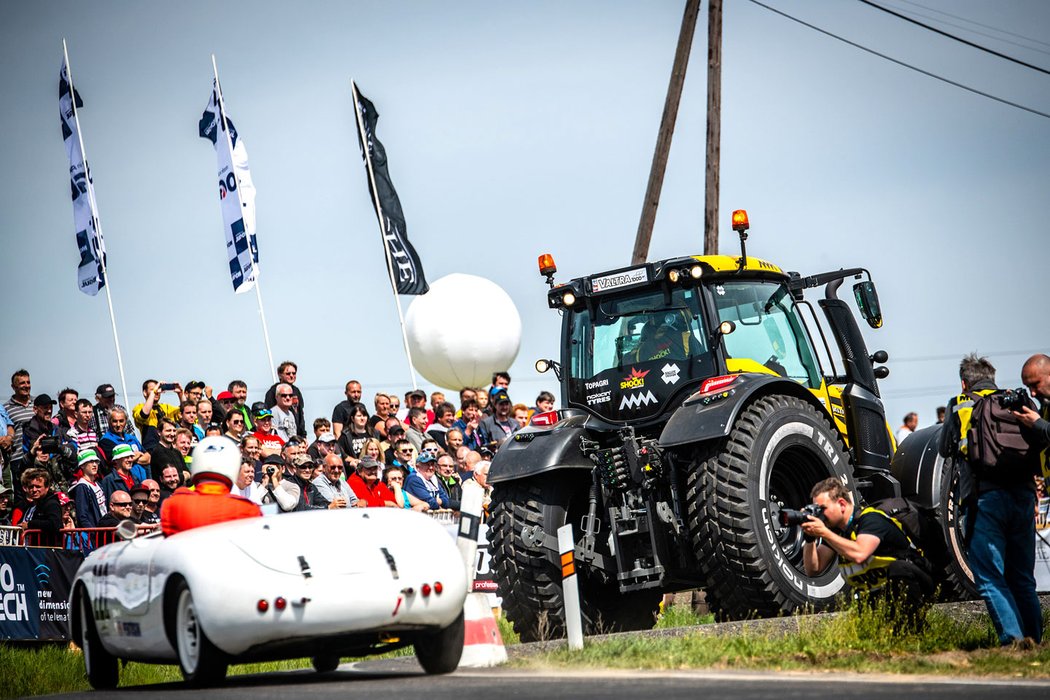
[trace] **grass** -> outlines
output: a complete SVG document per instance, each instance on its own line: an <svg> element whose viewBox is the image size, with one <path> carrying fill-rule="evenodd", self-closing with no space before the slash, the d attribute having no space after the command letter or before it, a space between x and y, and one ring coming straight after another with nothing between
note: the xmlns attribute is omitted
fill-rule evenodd
<svg viewBox="0 0 1050 700"><path fill-rule="evenodd" d="M517 659L515 665L527 667L579 667L665 670L694 668L809 671L839 670L866 673L883 673L1012 676L1030 678L1050 678L1050 645L1027 652L999 647L995 632L985 617L974 622L961 621L935 610L928 613L926 629L922 633L895 632L892 615L880 608L873 611L852 607L839 616L819 617L798 616L787 621L776 631L747 630L730 635L691 634L675 638L632 636L587 643L583 651L574 653L564 648ZM657 626L672 626L672 620L696 617L690 609L678 610L673 606L664 612Z"/></svg>

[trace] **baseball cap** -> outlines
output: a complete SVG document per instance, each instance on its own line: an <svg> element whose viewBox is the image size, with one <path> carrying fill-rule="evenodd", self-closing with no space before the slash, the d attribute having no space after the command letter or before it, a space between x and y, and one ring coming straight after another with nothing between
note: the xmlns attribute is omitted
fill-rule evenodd
<svg viewBox="0 0 1050 700"><path fill-rule="evenodd" d="M264 465L285 466L285 461L280 455L274 454L273 455L269 455L263 458L261 462Z"/></svg>
<svg viewBox="0 0 1050 700"><path fill-rule="evenodd" d="M190 391L196 389L204 389L206 385L202 381L196 380L192 380L186 384L185 389L186 391Z"/></svg>
<svg viewBox="0 0 1050 700"><path fill-rule="evenodd" d="M132 497L136 494L142 494L148 496L149 494L149 487L140 483L135 485L131 488L129 492Z"/></svg>
<svg viewBox="0 0 1050 700"><path fill-rule="evenodd" d="M53 405L58 403L47 394L40 394L35 398L34 403L34 407L38 406Z"/></svg>
<svg viewBox="0 0 1050 700"><path fill-rule="evenodd" d="M301 454L296 456L292 460L292 465L296 468L308 467L312 468L316 466L315 461L307 455Z"/></svg>
<svg viewBox="0 0 1050 700"><path fill-rule="evenodd" d="M493 403L510 402L509 396L506 390L501 387L493 387L489 393L490 399Z"/></svg>
<svg viewBox="0 0 1050 700"><path fill-rule="evenodd" d="M115 396L115 392L114 387L110 384L100 384L96 389L96 394L101 397L106 398Z"/></svg>
<svg viewBox="0 0 1050 700"><path fill-rule="evenodd" d="M392 425L387 428L387 434L400 433L404 433L405 431L404 427L399 423L398 424Z"/></svg>
<svg viewBox="0 0 1050 700"><path fill-rule="evenodd" d="M272 412L268 409L262 408L254 411L254 417L257 419L269 417L272 417Z"/></svg>
<svg viewBox="0 0 1050 700"><path fill-rule="evenodd" d="M417 389L412 391L407 395L410 397L419 398L425 400L427 397L426 392L422 390Z"/></svg>
<svg viewBox="0 0 1050 700"><path fill-rule="evenodd" d="M56 493L57 499L61 506L64 506L73 502L72 499L65 493L60 491Z"/></svg>
<svg viewBox="0 0 1050 700"><path fill-rule="evenodd" d="M95 450L88 449L81 452L78 457L78 466L82 467L86 464L93 461L98 462L101 460Z"/></svg>
<svg viewBox="0 0 1050 700"><path fill-rule="evenodd" d="M112 459L115 460L126 457L133 456L135 452L131 445L123 444L114 446L112 453Z"/></svg>
<svg viewBox="0 0 1050 700"><path fill-rule="evenodd" d="M0 484L0 496L2 496L13 493L12 489L4 486Z"/></svg>
<svg viewBox="0 0 1050 700"><path fill-rule="evenodd" d="M323 442L333 442L337 440L333 432L323 432L318 436L318 441Z"/></svg>
<svg viewBox="0 0 1050 700"><path fill-rule="evenodd" d="M375 459L371 457L366 456L361 458L358 464L358 469L362 470L374 468L378 468L382 465Z"/></svg>
<svg viewBox="0 0 1050 700"><path fill-rule="evenodd" d="M432 463L436 463L436 459L428 452L423 452L416 458L416 466L424 465Z"/></svg>
<svg viewBox="0 0 1050 700"><path fill-rule="evenodd" d="M231 401L235 398L230 391L222 391L217 395L216 400L219 401L224 401L228 400Z"/></svg>

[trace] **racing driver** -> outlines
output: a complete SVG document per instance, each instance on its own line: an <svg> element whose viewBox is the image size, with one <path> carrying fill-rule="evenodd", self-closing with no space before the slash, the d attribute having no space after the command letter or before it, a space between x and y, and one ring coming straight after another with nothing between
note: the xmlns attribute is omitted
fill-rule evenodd
<svg viewBox="0 0 1050 700"><path fill-rule="evenodd" d="M224 521L261 516L260 507L249 500L230 493L241 464L241 454L238 444L224 436L209 436L201 440L193 450L190 470L193 489L183 487L178 489L164 501L161 512L161 524L163 533L167 536L190 529Z"/></svg>

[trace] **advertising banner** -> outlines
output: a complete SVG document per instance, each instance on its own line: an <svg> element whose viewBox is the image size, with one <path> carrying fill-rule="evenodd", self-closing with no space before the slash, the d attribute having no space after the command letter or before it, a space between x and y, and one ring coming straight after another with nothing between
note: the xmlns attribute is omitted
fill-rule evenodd
<svg viewBox="0 0 1050 700"><path fill-rule="evenodd" d="M71 583L83 559L82 553L56 549L36 548L0 547L0 640L68 640L68 603Z"/></svg>

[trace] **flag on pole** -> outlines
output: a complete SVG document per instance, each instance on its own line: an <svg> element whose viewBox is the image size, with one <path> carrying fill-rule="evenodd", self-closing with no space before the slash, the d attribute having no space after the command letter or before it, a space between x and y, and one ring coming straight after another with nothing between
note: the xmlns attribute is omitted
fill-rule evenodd
<svg viewBox="0 0 1050 700"><path fill-rule="evenodd" d="M214 79L211 97L199 123L199 136L211 141L216 151L218 166L218 185L232 281L235 293L249 292L255 284L258 274L258 250L256 241L255 198L255 189L251 179L245 147L228 115L223 119L218 119L222 106L218 82Z"/></svg>
<svg viewBox="0 0 1050 700"><path fill-rule="evenodd" d="M429 291L419 256L408 239L405 220L398 196L390 180L385 149L376 136L375 131L379 115L374 106L355 86L356 105L362 117L359 123L363 128L358 130L359 142L366 165L371 164L369 179L374 204L383 230L383 234L389 253L398 294L421 295ZM367 142L367 154L364 148Z"/></svg>
<svg viewBox="0 0 1050 700"><path fill-rule="evenodd" d="M105 250L98 220L98 215L90 170L84 158L77 114L75 109L84 106L81 98L69 79L68 67L64 58L60 74L59 94L60 114L64 141L70 164L69 170L76 239L80 254L80 262L78 266L78 287L83 293L94 296L105 286L104 262Z"/></svg>

